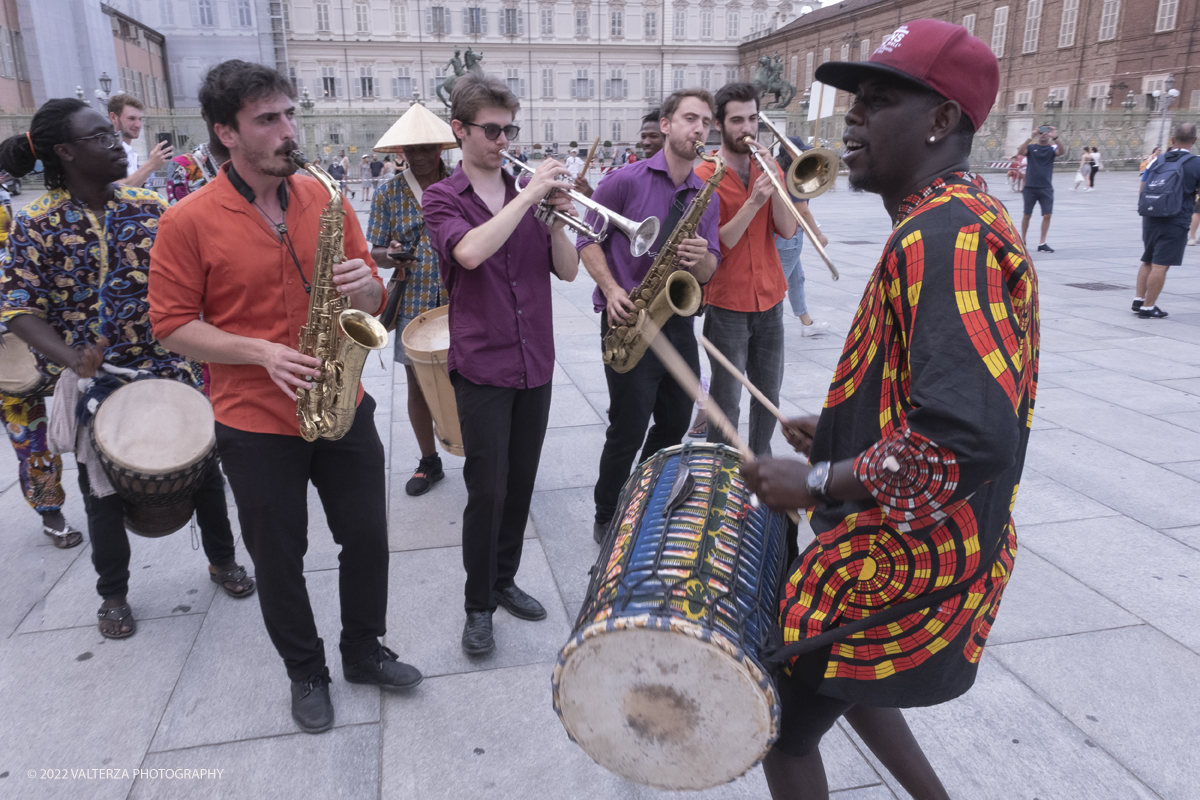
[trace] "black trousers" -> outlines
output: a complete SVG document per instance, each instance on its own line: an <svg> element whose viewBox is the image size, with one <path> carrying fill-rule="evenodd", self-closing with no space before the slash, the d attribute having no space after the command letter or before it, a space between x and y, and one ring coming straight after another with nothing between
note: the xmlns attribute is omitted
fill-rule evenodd
<svg viewBox="0 0 1200 800"><path fill-rule="evenodd" d="M463 563L467 574L465 586L465 607L466 611L493 610L497 605L492 593L512 586L520 564L524 534L548 421L552 389L550 382L536 388L518 389L475 384L455 371L450 374L455 391L465 453L464 480L469 495L463 517Z"/></svg>
<svg viewBox="0 0 1200 800"><path fill-rule="evenodd" d="M326 663L323 642L318 635L304 577L304 558L308 545L308 482L316 487L335 542L339 545L339 583L342 627L340 649L344 661L351 664L372 655L386 630L388 559L384 449L374 424L375 400L365 394L351 428L342 439L308 442L297 436L242 431L217 423L217 445L236 501L243 539L254 563L259 600L266 628L292 680L302 680L322 670Z"/></svg>
<svg viewBox="0 0 1200 800"><path fill-rule="evenodd" d="M608 366L604 368L609 394L609 424L599 466L599 475L594 491L595 521L606 525L615 514L621 488L629 477L636 455L641 451L639 462L664 448L678 445L689 428L693 405L692 400L651 351L647 351L635 367L627 373L619 373ZM693 318L674 316L662 327L662 332L678 351L696 375L700 375L698 347L693 330ZM609 329L606 312L601 312L601 339Z"/></svg>
<svg viewBox="0 0 1200 800"><path fill-rule="evenodd" d="M101 498L92 496L87 467L80 462L78 480L87 515L89 536L92 546L92 561L98 575L97 591L103 599L123 597L128 593L130 550L129 537L124 524L123 499L117 494ZM235 559L234 539L228 517L223 478L219 468L213 466L201 482L195 495L196 517L201 536L202 547L211 565L223 565Z"/></svg>

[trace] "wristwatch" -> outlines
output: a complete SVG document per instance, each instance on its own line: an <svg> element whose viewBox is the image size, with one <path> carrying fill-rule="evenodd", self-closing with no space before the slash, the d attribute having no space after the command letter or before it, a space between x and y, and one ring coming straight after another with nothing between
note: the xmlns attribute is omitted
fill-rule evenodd
<svg viewBox="0 0 1200 800"><path fill-rule="evenodd" d="M830 479L831 465L829 461L822 461L812 466L806 480L806 487L810 495L819 503L828 505L834 502L827 492Z"/></svg>

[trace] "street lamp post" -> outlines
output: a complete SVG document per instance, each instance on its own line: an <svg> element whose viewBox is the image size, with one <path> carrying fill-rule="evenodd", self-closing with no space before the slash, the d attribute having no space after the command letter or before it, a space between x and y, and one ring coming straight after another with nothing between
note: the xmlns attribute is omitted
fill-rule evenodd
<svg viewBox="0 0 1200 800"><path fill-rule="evenodd" d="M312 113L314 106L314 102L311 97L308 88L304 87L301 93L301 97L299 103L302 111L304 130L304 136L305 140L302 144L309 146L315 146L315 127Z"/></svg>
<svg viewBox="0 0 1200 800"><path fill-rule="evenodd" d="M1131 115L1136 106L1136 102L1132 88L1128 94L1127 99L1121 103L1122 106L1125 110L1125 115Z"/></svg>
<svg viewBox="0 0 1200 800"><path fill-rule="evenodd" d="M1160 123L1160 136L1159 147L1165 149L1166 117L1167 111L1174 100L1179 96L1180 92L1174 88L1175 80L1173 74L1167 76L1165 83L1166 91L1155 90L1152 94L1156 101L1160 101L1161 108Z"/></svg>

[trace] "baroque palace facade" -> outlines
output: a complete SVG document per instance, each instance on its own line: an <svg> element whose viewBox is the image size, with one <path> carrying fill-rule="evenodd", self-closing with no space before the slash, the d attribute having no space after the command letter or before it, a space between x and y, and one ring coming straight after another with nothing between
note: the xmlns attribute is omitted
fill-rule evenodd
<svg viewBox="0 0 1200 800"><path fill-rule="evenodd" d="M291 0L284 4L288 64L299 91L313 100L315 111L343 109L350 114L406 108L416 90L430 109L442 110L436 91L451 70L450 61L457 50L463 58L468 48L483 55L483 71L506 82L522 102L516 121L523 129L516 144L565 147L571 140L585 146L598 136L620 147L636 144L642 116L675 88L700 86L713 91L738 76L738 43L766 33L793 19L791 0L433 0ZM362 145L356 138L352 132L341 143Z"/></svg>
<svg viewBox="0 0 1200 800"><path fill-rule="evenodd" d="M908 19L935 18L963 25L992 48L999 60L1001 82L995 110L1012 115L1046 116L1048 112L1127 110L1143 115L1161 108L1153 92L1166 90L1169 76L1180 94L1171 109L1200 109L1200 73L1190 64L1200 47L1197 24L1200 2L1179 0L846 0L803 16L773 32L740 46L741 64L748 69L762 56L783 56L786 77L799 88L789 112L807 111L805 92L812 84L815 67L828 60L864 61L887 35ZM846 109L849 99L845 92L837 92L835 116Z"/></svg>

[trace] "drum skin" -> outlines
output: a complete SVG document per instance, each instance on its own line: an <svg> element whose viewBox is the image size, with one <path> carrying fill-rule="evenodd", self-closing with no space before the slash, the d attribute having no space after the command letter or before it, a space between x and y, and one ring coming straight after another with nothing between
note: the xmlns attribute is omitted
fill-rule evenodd
<svg viewBox="0 0 1200 800"><path fill-rule="evenodd" d="M689 444L663 450L639 466L622 491L616 516L604 542L572 638L561 651L553 676L554 707L569 736L603 767L633 782L669 790L701 790L731 781L761 761L778 734L780 709L773 683L756 659L767 643L779 641L777 591L784 572L786 518L753 505L738 470L741 460L737 451L719 444ZM691 476L690 482L671 492L683 467Z"/></svg>
<svg viewBox="0 0 1200 800"><path fill-rule="evenodd" d="M18 397L45 395L52 391L57 378L44 375L38 368L38 357L30 347L12 332L6 331L0 334L0 393Z"/></svg>
<svg viewBox="0 0 1200 800"><path fill-rule="evenodd" d="M125 502L125 526L135 534L151 537L165 536L183 527L192 518L194 493L209 469L216 468L215 421L210 402L200 391L182 382L166 379L144 379L127 384L113 391L98 407L91 426L93 448L113 487Z"/></svg>
<svg viewBox="0 0 1200 800"><path fill-rule="evenodd" d="M442 306L423 313L412 320L401 333L401 342L409 359L434 421L436 438L446 452L460 457L465 454L463 446L455 394L449 375L447 359L450 340L448 306Z"/></svg>

